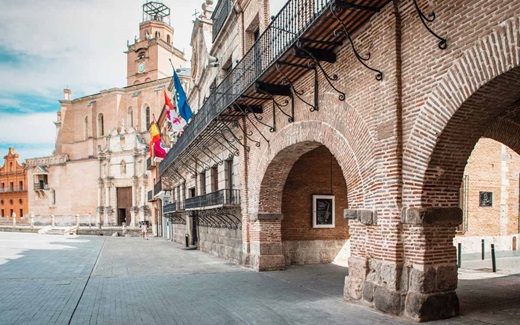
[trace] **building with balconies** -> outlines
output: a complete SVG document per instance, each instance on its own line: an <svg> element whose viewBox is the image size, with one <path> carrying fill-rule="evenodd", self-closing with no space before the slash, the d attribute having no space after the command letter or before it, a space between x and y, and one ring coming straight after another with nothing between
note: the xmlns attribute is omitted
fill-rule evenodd
<svg viewBox="0 0 520 325"><path fill-rule="evenodd" d="M25 221L28 210L27 174L25 170L25 163L21 164L18 161L19 157L14 148L9 148L8 154L4 156L4 161L3 166L0 167L0 218L5 218L5 220L12 221L13 216L15 216L17 221Z"/></svg>
<svg viewBox="0 0 520 325"><path fill-rule="evenodd" d="M484 137L496 140L519 153L520 45L520 9L503 0L489 2L404 0L398 1L289 0L273 19L268 19L268 1L222 0L215 5L207 0L192 32L192 90L188 98L196 114L159 166L162 186L172 190L163 214L171 220L170 238L182 242L182 232L189 234L190 245L260 271L279 270L293 264L348 262L349 274L345 281L345 297L351 301L361 301L382 311L422 321L452 317L458 314L456 248L452 243L464 217L461 205L464 168L477 142ZM508 211L518 211L507 198L517 185L509 188L508 181L500 182L501 204L506 206L500 222L509 223ZM492 191L482 191L482 207L489 207ZM509 166L504 157L501 172L506 176Z"/></svg>

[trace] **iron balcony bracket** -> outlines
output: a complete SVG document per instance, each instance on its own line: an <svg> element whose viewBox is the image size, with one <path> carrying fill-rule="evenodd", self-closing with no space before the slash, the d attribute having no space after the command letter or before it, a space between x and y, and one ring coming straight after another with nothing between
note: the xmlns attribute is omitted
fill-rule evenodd
<svg viewBox="0 0 520 325"><path fill-rule="evenodd" d="M223 161L216 155L206 146L204 145L200 145L199 148L201 151L203 153L209 158L215 162L215 164L222 165L223 163ZM207 151L211 154L209 154L205 151Z"/></svg>
<svg viewBox="0 0 520 325"><path fill-rule="evenodd" d="M189 163L185 163L181 165L184 167L190 172L194 175L197 174L197 171L194 169L190 167L189 168ZM195 163L197 163L197 160L195 158L191 157L193 160L194 158Z"/></svg>
<svg viewBox="0 0 520 325"><path fill-rule="evenodd" d="M224 207L220 208L206 210L202 210L198 212L199 225L201 226L219 228L237 229L241 229L241 225L242 223L239 217L234 214L234 208L229 208Z"/></svg>
<svg viewBox="0 0 520 325"><path fill-rule="evenodd" d="M257 141L251 138L251 135L254 133L251 131L247 132L245 128L242 127L238 121L234 121L233 124L234 126L239 128L243 133L246 138L255 144L256 147L260 147L261 144L260 141Z"/></svg>
<svg viewBox="0 0 520 325"><path fill-rule="evenodd" d="M335 18L340 24L341 28L334 31L334 35L339 38L343 34L346 36L358 61L369 70L376 72L376 80L381 81L383 80L383 72L379 70L373 68L369 66L366 62L370 60L371 56L370 52L367 53L366 57L362 57L359 53L354 45L353 41L349 32L345 24L342 19L338 16L338 12L342 11L344 7L344 3L340 1L333 1L330 5L330 10L332 14Z"/></svg>
<svg viewBox="0 0 520 325"><path fill-rule="evenodd" d="M219 130L217 133L217 135L221 135L220 136L224 141L222 144L225 142L229 147L231 149L229 149L235 156L239 156L239 150L235 145L234 147L233 142L234 140L231 141L227 139L223 133L223 130Z"/></svg>
<svg viewBox="0 0 520 325"><path fill-rule="evenodd" d="M284 80L290 87L292 91L292 94L296 96L299 99L305 104L310 107L310 111L313 112L318 110L318 107L306 101L302 96L304 93L304 91L299 91L295 89L294 85L280 67L281 65L278 61L275 65L276 70L282 75ZM294 98L295 97L291 96L292 104L292 115L289 120L289 122L294 122ZM317 78L316 75L315 73L315 78ZM313 68L311 67L309 66L309 68ZM315 83L316 85L316 80Z"/></svg>
<svg viewBox="0 0 520 325"><path fill-rule="evenodd" d="M295 44L297 48L305 53L313 62L311 63L314 67L315 71L315 102L316 110L318 110L318 100L319 90L318 79L318 75L316 67L319 68L325 77L325 79L330 86L337 92L339 93L338 99L341 101L345 101L346 97L346 94L338 89L338 88L334 86L333 82L338 81L338 75L334 74L331 76L327 73L322 65L315 55L299 41Z"/></svg>
<svg viewBox="0 0 520 325"><path fill-rule="evenodd" d="M175 169L173 169L176 174L185 182L183 183L186 183L186 179L181 175L177 168Z"/></svg>
<svg viewBox="0 0 520 325"><path fill-rule="evenodd" d="M250 146L246 145L246 144L241 142L242 139L244 139L240 136L241 137L237 137L231 129L226 123L222 123L225 127L230 133L236 142L241 145L244 149L245 150L249 152L250 150ZM221 133L224 138L229 144L229 142L225 136L223 131L222 133Z"/></svg>
<svg viewBox="0 0 520 325"><path fill-rule="evenodd" d="M288 118L288 122L292 123L293 121L294 123L294 104L293 106L294 101L292 95L291 98L291 106L292 106L291 110L293 115L291 115L285 112L282 107L284 107L288 106L289 102L287 99L284 104L280 104L275 98L272 94L271 96L270 94L273 106L273 126L276 127L276 109L277 109Z"/></svg>
<svg viewBox="0 0 520 325"><path fill-rule="evenodd" d="M230 152L228 156L229 160L230 159L234 156L239 156L239 151L234 149L227 146L216 137L212 138L219 144L220 144L222 150L226 150Z"/></svg>
<svg viewBox="0 0 520 325"><path fill-rule="evenodd" d="M192 157L196 165L200 165L204 171L206 171L210 169L210 166L201 160L198 159L193 156ZM195 167L195 176L198 172L196 168Z"/></svg>
<svg viewBox="0 0 520 325"><path fill-rule="evenodd" d="M266 127L272 128L271 126L264 123L259 120L254 112L253 108L251 108L248 104L246 110L242 110L242 109L239 104L234 106L240 107L239 108L244 116L246 117L253 126L266 142L269 143L269 141L263 134L253 121L251 119L248 114L249 112L253 114L256 120L263 125L268 126Z"/></svg>
<svg viewBox="0 0 520 325"><path fill-rule="evenodd" d="M448 46L446 38L443 38L437 34L429 27L427 23L431 23L436 20L436 15L434 11L432 11L427 15L424 14L420 9L418 5L417 0L413 0L414 6L419 17L421 21L427 30L440 41L438 45L439 49L443 50L447 49Z"/></svg>
<svg viewBox="0 0 520 325"><path fill-rule="evenodd" d="M270 125L264 122L263 121L263 116L261 115L257 115L251 107L252 106L246 105L247 109L246 112L251 113L253 113L252 114L257 122L269 128L269 130L271 133L276 131L276 122L274 118L273 119L273 125ZM270 141L265 140L268 142Z"/></svg>

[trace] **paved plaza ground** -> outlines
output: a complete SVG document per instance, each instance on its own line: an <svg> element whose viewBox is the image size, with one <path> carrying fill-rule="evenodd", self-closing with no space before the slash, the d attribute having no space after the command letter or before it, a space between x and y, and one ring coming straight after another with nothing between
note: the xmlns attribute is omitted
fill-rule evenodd
<svg viewBox="0 0 520 325"><path fill-rule="evenodd" d="M398 324L409 323L407 320L382 314L363 306L347 303L343 300L342 289L347 269L332 265L292 267L285 271L260 273L229 263L199 251L184 251L179 245L157 238L146 241L136 238L78 236L74 238L58 236L0 232L0 324ZM520 324L520 257L517 253L499 254L497 274L490 272L491 264L489 260L481 261L479 255L464 255L461 269L458 294L461 302L461 316L447 321L431 322L435 324Z"/></svg>

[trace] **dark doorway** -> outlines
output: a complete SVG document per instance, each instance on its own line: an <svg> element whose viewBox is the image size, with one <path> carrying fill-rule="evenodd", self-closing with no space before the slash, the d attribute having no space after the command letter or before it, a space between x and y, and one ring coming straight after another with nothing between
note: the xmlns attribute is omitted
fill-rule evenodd
<svg viewBox="0 0 520 325"><path fill-rule="evenodd" d="M118 225L122 225L123 221L124 222L128 225L127 218L127 209L121 208L119 208L118 211Z"/></svg>
<svg viewBox="0 0 520 325"><path fill-rule="evenodd" d="M128 226L131 221L131 216L130 212L132 205L132 187L117 187L117 204L118 218L117 222L120 226L124 221Z"/></svg>

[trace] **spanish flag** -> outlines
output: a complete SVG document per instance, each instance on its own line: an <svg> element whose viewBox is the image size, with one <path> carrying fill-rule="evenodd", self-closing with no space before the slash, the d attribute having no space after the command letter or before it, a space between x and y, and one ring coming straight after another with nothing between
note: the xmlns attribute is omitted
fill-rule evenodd
<svg viewBox="0 0 520 325"><path fill-rule="evenodd" d="M153 152L154 152L153 148L156 142L158 141L160 142L161 137L159 131L159 130L155 122L156 121L152 121L150 129L150 140L149 151L151 159L153 156Z"/></svg>

